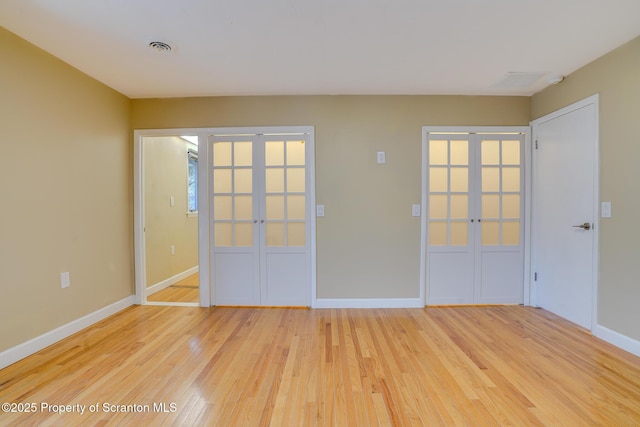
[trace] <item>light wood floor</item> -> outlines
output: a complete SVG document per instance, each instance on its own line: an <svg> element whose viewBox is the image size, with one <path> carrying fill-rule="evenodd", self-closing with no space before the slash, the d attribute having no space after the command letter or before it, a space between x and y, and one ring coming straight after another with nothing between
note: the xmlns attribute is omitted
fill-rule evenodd
<svg viewBox="0 0 640 427"><path fill-rule="evenodd" d="M147 297L147 301L158 302L199 302L199 275L196 273L166 288Z"/></svg>
<svg viewBox="0 0 640 427"><path fill-rule="evenodd" d="M525 426L629 426L640 425L640 359L590 336L583 330L544 311L516 306L407 309L318 310L134 306L30 357L0 371L0 402L37 403L37 414L0 414L0 425L134 425L309 426L316 425L361 426L391 425L462 426L506 425ZM42 403L59 404L99 405L96 413L57 415L40 410ZM149 412L106 412L103 404L112 405L148 405ZM164 403L168 412L153 412L153 403Z"/></svg>

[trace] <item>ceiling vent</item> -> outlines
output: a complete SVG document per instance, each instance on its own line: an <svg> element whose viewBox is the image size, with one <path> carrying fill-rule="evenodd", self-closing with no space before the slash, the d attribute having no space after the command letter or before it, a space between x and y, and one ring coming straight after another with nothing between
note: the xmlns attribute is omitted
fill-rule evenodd
<svg viewBox="0 0 640 427"><path fill-rule="evenodd" d="M496 86L500 88L511 88L515 89L520 88L526 88L530 86L542 77L546 73L524 72L508 72L503 78Z"/></svg>
<svg viewBox="0 0 640 427"><path fill-rule="evenodd" d="M159 41L153 41L148 44L149 48L150 48L158 52L166 54L170 53L172 50L172 46L167 43Z"/></svg>

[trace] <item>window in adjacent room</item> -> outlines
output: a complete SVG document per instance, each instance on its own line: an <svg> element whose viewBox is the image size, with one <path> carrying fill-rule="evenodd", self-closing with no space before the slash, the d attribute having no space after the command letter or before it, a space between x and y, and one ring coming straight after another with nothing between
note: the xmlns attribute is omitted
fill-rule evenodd
<svg viewBox="0 0 640 427"><path fill-rule="evenodd" d="M193 214L198 212L198 185L197 181L198 171L198 152L189 148L187 153L188 163L187 185L188 207L188 213Z"/></svg>

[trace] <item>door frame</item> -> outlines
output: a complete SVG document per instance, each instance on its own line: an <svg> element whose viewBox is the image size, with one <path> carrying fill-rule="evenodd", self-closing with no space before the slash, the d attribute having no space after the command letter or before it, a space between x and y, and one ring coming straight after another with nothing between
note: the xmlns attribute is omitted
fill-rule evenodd
<svg viewBox="0 0 640 427"><path fill-rule="evenodd" d="M524 252L523 279L523 305L530 305L531 279L530 245L531 237L531 154L531 126L423 126L422 129L421 206L420 263L420 299L425 306L428 293L428 276L427 272L428 248L428 199L427 176L428 172L427 155L427 140L428 134L433 132L452 133L521 133L525 135L524 148L524 208L523 217L524 225L523 248Z"/></svg>
<svg viewBox="0 0 640 427"><path fill-rule="evenodd" d="M600 158L599 95L595 94L534 120L530 123L532 131L532 140L537 141L537 127L541 124L588 106L593 105L595 110L595 116L594 131L595 135L594 148L594 170L593 219L594 223L592 236L593 242L592 277L591 291L592 295L591 325L590 330L594 330L598 324L598 299L599 277L599 247L600 213L599 209L600 199ZM535 188L538 177L537 171L538 161L534 144L532 154L532 184ZM531 275L533 276L536 265L535 236L532 236L531 245ZM532 229L536 221L535 194L532 194ZM531 300L531 305L537 306L537 288L532 285ZM530 277L531 283L535 283L534 278Z"/></svg>
<svg viewBox="0 0 640 427"><path fill-rule="evenodd" d="M198 128L171 128L169 129L150 129L134 130L134 271L135 291L134 302L139 305L146 304L146 256L145 225L145 190L144 137L150 137L190 135L198 135L199 147L203 142L203 135L206 141L206 129ZM201 228L203 215L208 214L201 203L201 194L209 190L202 178L202 168L198 167L198 185L198 248L199 278L204 273L208 273L208 264L203 262L203 254L201 242L202 238ZM199 280L199 306L204 307L209 306L209 295L208 288L202 280ZM185 305L185 303L171 303L171 305ZM199 163L203 161L199 152Z"/></svg>
<svg viewBox="0 0 640 427"><path fill-rule="evenodd" d="M316 239L315 190L315 126L262 126L258 127L225 127L149 129L134 130L134 250L135 304L146 304L145 286L146 282L146 255L144 233L144 147L143 138L155 136L197 135L199 164L198 173L198 251L199 273L199 307L207 307L215 305L215 294L212 288L209 250L212 242L212 228L210 224L209 194L211 189L212 172L208 168L212 154L208 148L208 136L213 133L220 134L269 134L306 133L309 137L308 143L314 160L308 166L311 179L309 186L309 205L315 208L309 212L310 234L310 296L311 307L315 308L317 304L316 279Z"/></svg>

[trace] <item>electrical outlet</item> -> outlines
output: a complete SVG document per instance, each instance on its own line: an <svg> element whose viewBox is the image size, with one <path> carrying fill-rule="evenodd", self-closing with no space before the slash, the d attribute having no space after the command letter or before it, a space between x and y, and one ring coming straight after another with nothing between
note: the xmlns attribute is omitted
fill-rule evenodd
<svg viewBox="0 0 640 427"><path fill-rule="evenodd" d="M386 163L386 155L384 151L381 151L377 152L377 162L378 164L382 164Z"/></svg>
<svg viewBox="0 0 640 427"><path fill-rule="evenodd" d="M170 251L171 255L175 255L175 246L173 245L170 246Z"/></svg>
<svg viewBox="0 0 640 427"><path fill-rule="evenodd" d="M70 273L68 272L64 272L60 274L61 288L68 288L70 285Z"/></svg>

